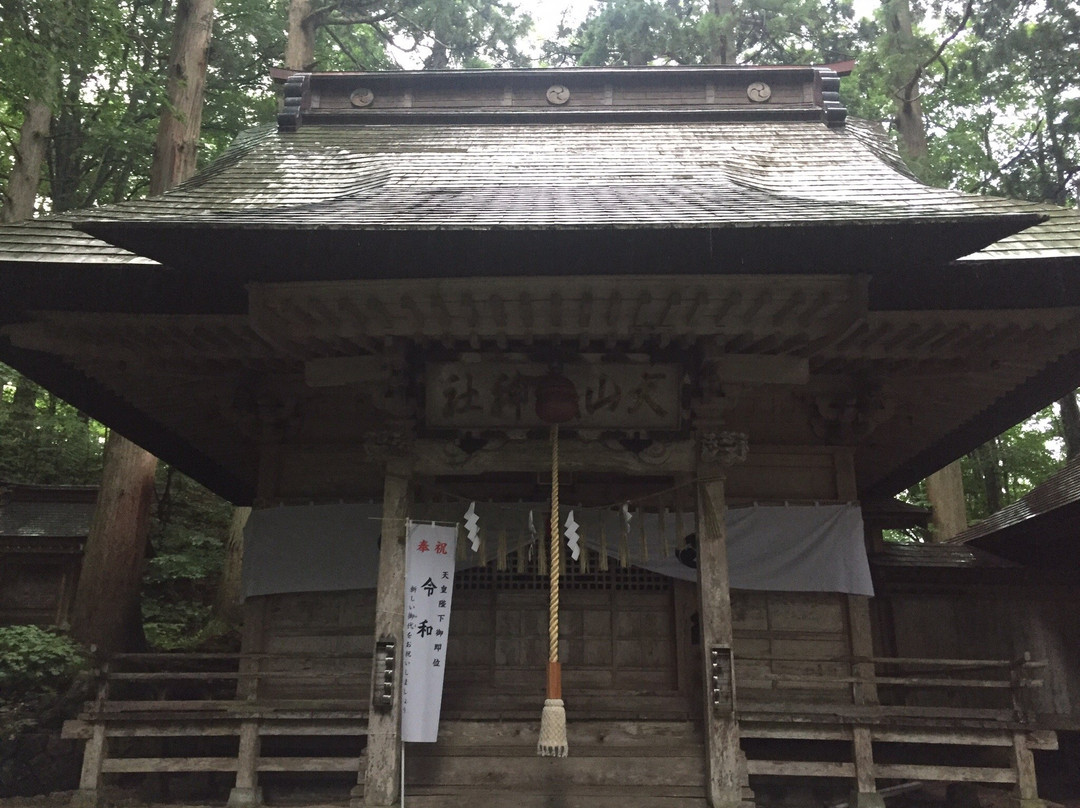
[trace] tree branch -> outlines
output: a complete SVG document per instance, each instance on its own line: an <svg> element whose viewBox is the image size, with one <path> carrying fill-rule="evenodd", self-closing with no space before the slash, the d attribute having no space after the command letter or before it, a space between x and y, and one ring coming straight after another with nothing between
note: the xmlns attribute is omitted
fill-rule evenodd
<svg viewBox="0 0 1080 808"><path fill-rule="evenodd" d="M909 103L915 100L918 96L916 89L918 83L925 70L932 64L940 59L945 49L966 29L973 12L973 0L967 0L962 17L953 32L943 40L935 51L930 57L917 67L908 83L903 87L901 93L896 94L899 100L905 103Z"/></svg>
<svg viewBox="0 0 1080 808"><path fill-rule="evenodd" d="M363 70L364 67L352 52L335 32L331 28L327 28L327 33L331 39L335 42L342 51L358 69Z"/></svg>

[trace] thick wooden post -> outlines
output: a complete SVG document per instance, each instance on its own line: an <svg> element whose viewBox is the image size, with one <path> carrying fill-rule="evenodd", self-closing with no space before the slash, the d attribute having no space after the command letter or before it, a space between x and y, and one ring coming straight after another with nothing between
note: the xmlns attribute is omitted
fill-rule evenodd
<svg viewBox="0 0 1080 808"><path fill-rule="evenodd" d="M852 675L855 680L852 690L853 700L856 705L872 705L878 703L874 663L869 661L873 656L873 642L868 597L848 594L847 603L852 658L859 660L852 664ZM852 749L856 780L849 804L854 808L885 808L884 798L877 792L871 729L864 726L854 726L852 730Z"/></svg>
<svg viewBox="0 0 1080 808"><path fill-rule="evenodd" d="M375 640L392 636L399 650L403 647L406 523L410 501L412 468L411 463L403 459L395 458L388 461L384 489L382 536L380 551L375 620ZM368 806L391 806L399 797L401 768L400 763L401 683L402 656L400 652L394 655L393 698L389 709L370 708L364 786L364 804ZM373 666L372 693L375 687L378 666Z"/></svg>
<svg viewBox="0 0 1080 808"><path fill-rule="evenodd" d="M733 634L724 516L726 508L724 485L726 467L746 457L746 437L733 433L704 433L699 436L699 450L697 472L697 522L699 593L704 670L706 753L709 804L714 808L735 808L742 800L739 732L735 712L735 686L731 651Z"/></svg>

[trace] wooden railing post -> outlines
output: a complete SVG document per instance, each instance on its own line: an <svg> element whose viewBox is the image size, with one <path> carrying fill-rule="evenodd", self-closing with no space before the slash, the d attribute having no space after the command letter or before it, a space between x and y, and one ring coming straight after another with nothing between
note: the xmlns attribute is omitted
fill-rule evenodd
<svg viewBox="0 0 1080 808"><path fill-rule="evenodd" d="M261 791L258 785L258 765L260 750L260 742L259 724L257 718L242 721L240 729L237 765L237 772L235 784L230 793L227 804L228 808L249 808L262 804Z"/></svg>
<svg viewBox="0 0 1080 808"><path fill-rule="evenodd" d="M1023 732L1014 732L1013 737L1013 763L1017 779L1016 796L1019 802L1019 808L1045 808L1045 802L1038 797L1037 782L1033 754L1027 743L1027 735Z"/></svg>
<svg viewBox="0 0 1080 808"><path fill-rule="evenodd" d="M72 808L98 808L102 803L100 785L101 787L102 766L107 753L106 729L104 724L99 721L93 725L91 737L87 740L84 750L80 781L78 790L73 795L71 803Z"/></svg>
<svg viewBox="0 0 1080 808"><path fill-rule="evenodd" d="M100 789L103 763L107 754L107 743L105 726L99 719L93 726L92 733L85 745L79 787L72 797L71 808L96 808L103 803ZM101 668L101 677L95 699L95 712L100 716L109 694L109 680L110 662L105 662Z"/></svg>

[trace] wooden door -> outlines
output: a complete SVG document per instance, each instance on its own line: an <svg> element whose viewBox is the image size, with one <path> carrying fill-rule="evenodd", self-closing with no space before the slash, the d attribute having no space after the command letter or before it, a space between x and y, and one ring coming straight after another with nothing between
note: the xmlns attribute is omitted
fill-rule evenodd
<svg viewBox="0 0 1080 808"><path fill-rule="evenodd" d="M680 670L674 602L674 585L670 579L636 568L620 569L613 562L609 571L569 572L562 580L560 606L560 657L563 667L564 690L569 700L573 695L604 699L608 703L628 694L674 696L680 693ZM533 711L542 702L548 650L548 581L546 576L480 568L459 572L456 580L446 675L445 703L450 706L498 704L504 712L517 706Z"/></svg>

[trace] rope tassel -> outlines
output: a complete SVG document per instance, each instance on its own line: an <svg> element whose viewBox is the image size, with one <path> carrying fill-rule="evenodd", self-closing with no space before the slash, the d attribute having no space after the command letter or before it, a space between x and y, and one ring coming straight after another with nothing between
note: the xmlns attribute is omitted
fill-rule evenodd
<svg viewBox="0 0 1080 808"><path fill-rule="evenodd" d="M559 526L559 475L558 424L551 426L552 462L552 481L550 522L549 613L549 659L547 669L547 697L543 708L537 752L538 756L557 757L566 757L568 753L565 710L561 690L561 668L558 655L559 647L559 578L561 562L561 546Z"/></svg>

